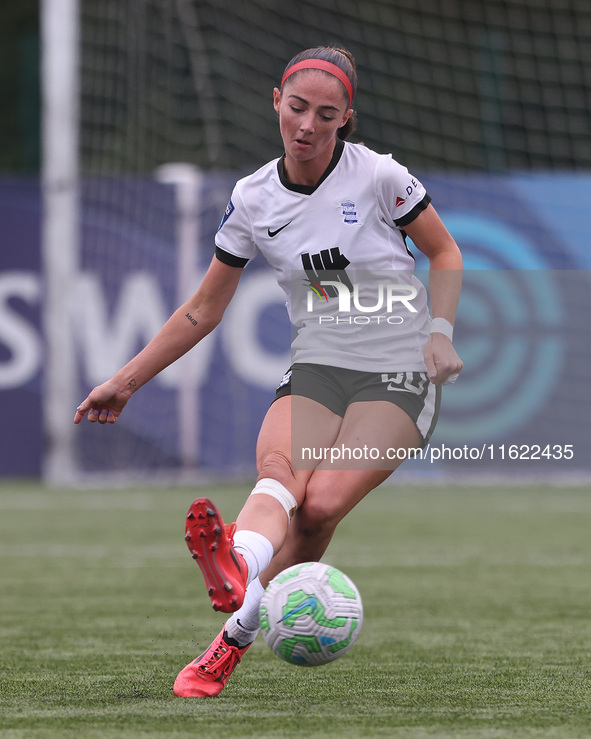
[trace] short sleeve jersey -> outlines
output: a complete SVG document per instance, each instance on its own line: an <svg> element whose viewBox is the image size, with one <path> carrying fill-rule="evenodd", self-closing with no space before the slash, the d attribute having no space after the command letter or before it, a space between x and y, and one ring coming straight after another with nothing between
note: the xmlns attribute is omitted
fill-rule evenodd
<svg viewBox="0 0 591 739"><path fill-rule="evenodd" d="M310 362L372 372L399 371L425 371L423 348L427 339L430 321L425 290L413 274L414 258L406 246L404 226L411 222L428 206L430 199L422 184L389 155L381 155L362 145L339 141L329 166L315 187L290 184L284 175L282 159L275 160L237 182L216 236L216 255L223 262L241 268L260 251L273 270L278 283L285 293L288 312L298 334L292 343L293 362Z"/></svg>

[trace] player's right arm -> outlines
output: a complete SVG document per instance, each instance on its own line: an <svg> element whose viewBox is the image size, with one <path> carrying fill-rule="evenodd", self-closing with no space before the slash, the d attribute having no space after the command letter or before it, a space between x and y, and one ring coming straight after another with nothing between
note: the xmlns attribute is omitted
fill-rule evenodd
<svg viewBox="0 0 591 739"><path fill-rule="evenodd" d="M109 380L93 389L77 409L73 422L78 424L88 412L89 422L115 423L132 394L156 375L191 349L217 326L235 292L243 269L225 264L214 257L198 291L176 311L143 350L132 359Z"/></svg>

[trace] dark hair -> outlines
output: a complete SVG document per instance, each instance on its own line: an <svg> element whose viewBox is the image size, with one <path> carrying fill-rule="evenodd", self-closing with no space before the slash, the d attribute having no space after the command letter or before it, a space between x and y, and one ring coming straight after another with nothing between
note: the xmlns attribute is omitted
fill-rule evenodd
<svg viewBox="0 0 591 739"><path fill-rule="evenodd" d="M328 46L322 46L307 49L299 53L290 60L285 69L284 74L294 65L305 60L313 59L317 59L332 63L338 67L347 77L351 85L352 91L352 97L355 95L357 87L357 73L355 61L351 53L347 50L343 48ZM343 126L337 130L337 137L344 140L354 132L356 125L356 114L354 112ZM351 105L347 92L345 90L345 95L349 108ZM304 70L300 70L293 73L294 77Z"/></svg>

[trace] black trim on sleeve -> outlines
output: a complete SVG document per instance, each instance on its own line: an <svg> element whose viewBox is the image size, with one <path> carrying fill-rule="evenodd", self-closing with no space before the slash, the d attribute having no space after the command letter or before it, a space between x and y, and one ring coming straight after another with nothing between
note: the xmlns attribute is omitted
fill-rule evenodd
<svg viewBox="0 0 591 739"><path fill-rule="evenodd" d="M404 227L416 219L420 213L426 209L431 202L431 197L427 192L423 199L413 207L411 211L410 211L400 219L394 219L394 223L399 227Z"/></svg>
<svg viewBox="0 0 591 739"><path fill-rule="evenodd" d="M215 253L216 258L223 263L229 266L241 268L245 267L249 260L249 259L236 256L222 249L218 246L216 246Z"/></svg>

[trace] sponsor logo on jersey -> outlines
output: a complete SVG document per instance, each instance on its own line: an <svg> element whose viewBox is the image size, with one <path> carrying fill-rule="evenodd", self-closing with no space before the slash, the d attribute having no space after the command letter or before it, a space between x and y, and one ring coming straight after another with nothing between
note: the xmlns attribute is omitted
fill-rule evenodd
<svg viewBox="0 0 591 739"><path fill-rule="evenodd" d="M324 280L337 281L342 283L350 290L354 289L349 277L346 272L346 268L350 263L346 256L340 253L339 247L332 248L323 250L319 253L311 255L308 252L301 255L302 264L307 276L310 285L319 285ZM338 297L338 290L333 286L329 285L325 292L330 297Z"/></svg>
<svg viewBox="0 0 591 739"><path fill-rule="evenodd" d="M406 202L406 199L401 197L397 196L395 205L396 207L400 207L402 205Z"/></svg>
<svg viewBox="0 0 591 739"><path fill-rule="evenodd" d="M220 223L218 227L218 231L221 229L232 213L234 211L235 207L230 199L226 208L224 214Z"/></svg>

